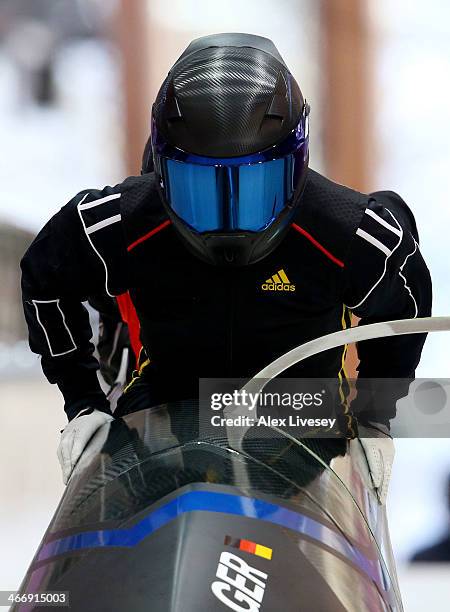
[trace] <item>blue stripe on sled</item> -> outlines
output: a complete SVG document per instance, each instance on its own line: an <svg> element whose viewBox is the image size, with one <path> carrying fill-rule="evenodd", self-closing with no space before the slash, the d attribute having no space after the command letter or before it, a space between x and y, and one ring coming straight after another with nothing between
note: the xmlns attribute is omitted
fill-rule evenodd
<svg viewBox="0 0 450 612"><path fill-rule="evenodd" d="M35 562L43 561L68 552L94 548L115 547L133 547L150 535L184 513L197 511L222 513L257 519L290 529L308 537L332 549L346 558L362 570L373 580L380 584L380 569L378 560L372 561L365 556L343 536L314 519L283 507L258 499L230 494L207 491L188 491L151 512L134 526L127 529L111 529L79 533L46 543L40 548Z"/></svg>

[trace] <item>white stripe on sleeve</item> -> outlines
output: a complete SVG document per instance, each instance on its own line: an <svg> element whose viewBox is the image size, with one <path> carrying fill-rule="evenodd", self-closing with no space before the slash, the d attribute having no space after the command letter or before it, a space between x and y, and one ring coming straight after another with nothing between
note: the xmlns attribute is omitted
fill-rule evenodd
<svg viewBox="0 0 450 612"><path fill-rule="evenodd" d="M356 234L377 248L389 257L391 255L391 251L380 241L376 238L371 235L364 230L358 228Z"/></svg>
<svg viewBox="0 0 450 612"><path fill-rule="evenodd" d="M117 222L121 221L121 214L118 214L111 217L98 222L86 228L86 232L87 234L91 234L101 229Z"/></svg>

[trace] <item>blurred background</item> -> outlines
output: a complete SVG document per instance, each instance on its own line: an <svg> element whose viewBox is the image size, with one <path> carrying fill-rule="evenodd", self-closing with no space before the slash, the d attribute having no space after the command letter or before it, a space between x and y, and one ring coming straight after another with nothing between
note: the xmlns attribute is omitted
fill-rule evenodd
<svg viewBox="0 0 450 612"><path fill-rule="evenodd" d="M214 32L243 31L266 36L274 40L311 105L311 166L331 178L361 190L391 189L399 192L414 210L421 235L421 248L431 270L434 284L434 315L450 315L449 257L446 253L450 212L446 194L450 156L450 5L437 0L259 0L214 2L206 0L0 0L0 405L1 439L0 450L0 590L17 589L63 491L56 454L60 430L66 424L59 392L44 380L36 357L29 352L19 296L19 259L38 229L80 189L118 183L127 175L139 173L142 150L148 136L151 103L170 66L193 38ZM447 610L450 599L450 440L399 440L388 508L391 532L406 611ZM450 377L448 340L436 334L427 341L418 375L426 377ZM441 540L440 547L418 556L423 562L409 563L415 552ZM423 560L438 557L440 563Z"/></svg>

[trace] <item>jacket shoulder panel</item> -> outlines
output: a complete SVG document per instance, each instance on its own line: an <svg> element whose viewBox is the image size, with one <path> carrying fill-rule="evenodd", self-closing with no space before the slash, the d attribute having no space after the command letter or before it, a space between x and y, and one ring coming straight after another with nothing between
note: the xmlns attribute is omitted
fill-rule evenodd
<svg viewBox="0 0 450 612"><path fill-rule="evenodd" d="M124 189L124 196L121 202L121 207L123 222L123 227L125 235L127 247L129 249L147 235L158 228L163 224L169 224L169 218L158 192L156 181L156 177L154 173L150 173L137 177L131 177L126 180L123 185Z"/></svg>
<svg viewBox="0 0 450 612"><path fill-rule="evenodd" d="M351 239L358 227L365 209L368 203L369 196L334 182L314 171L309 170L306 186L294 221L310 234L328 251L340 260L345 261Z"/></svg>
<svg viewBox="0 0 450 612"><path fill-rule="evenodd" d="M411 232L415 240L419 243L419 235L414 215L411 209L397 192L387 191L378 191L370 194L370 198L376 201L376 203L391 211L398 219L403 227Z"/></svg>

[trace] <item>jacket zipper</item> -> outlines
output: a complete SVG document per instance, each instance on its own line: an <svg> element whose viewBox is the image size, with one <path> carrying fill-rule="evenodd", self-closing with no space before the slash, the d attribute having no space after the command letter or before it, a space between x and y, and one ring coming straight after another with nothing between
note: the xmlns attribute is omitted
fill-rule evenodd
<svg viewBox="0 0 450 612"><path fill-rule="evenodd" d="M230 293L229 314L228 337L228 350L229 372L229 376L232 377L233 375L233 348L234 318L235 300L234 289L235 289L233 280L231 277L230 282Z"/></svg>

